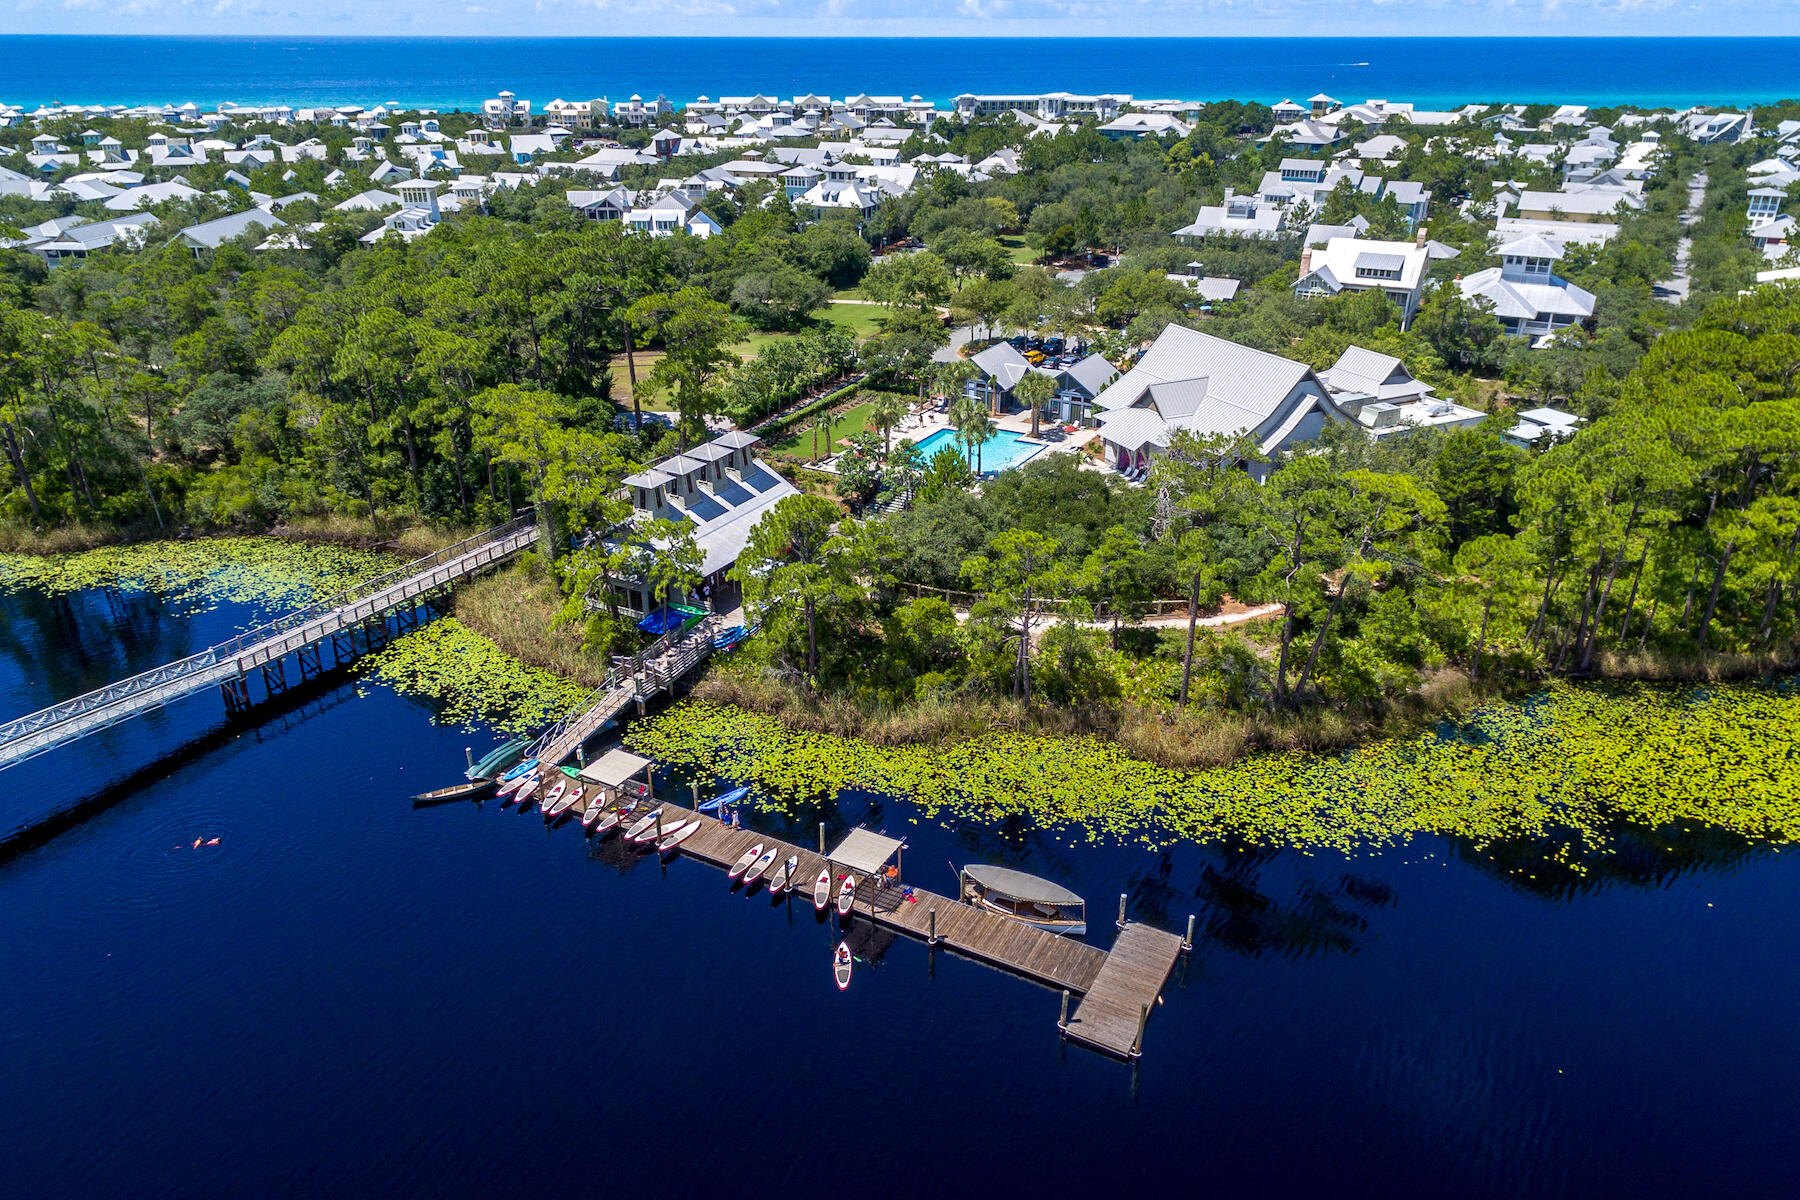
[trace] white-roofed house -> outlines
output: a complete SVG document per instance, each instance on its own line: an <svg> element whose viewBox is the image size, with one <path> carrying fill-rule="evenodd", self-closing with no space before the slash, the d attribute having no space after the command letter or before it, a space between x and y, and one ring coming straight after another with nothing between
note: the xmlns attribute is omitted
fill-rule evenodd
<svg viewBox="0 0 1800 1200"><path fill-rule="evenodd" d="M569 205L588 220L600 222L614 222L622 220L627 212L633 207L631 194L624 188L617 187L603 190L571 190L565 194Z"/></svg>
<svg viewBox="0 0 1800 1200"><path fill-rule="evenodd" d="M1562 256L1562 245L1540 234L1532 234L1499 247L1502 265L1479 271L1459 281L1458 286L1465 299L1485 299L1507 333L1533 338L1535 344L1554 332L1592 319L1595 311L1595 295L1553 274L1554 262Z"/></svg>
<svg viewBox="0 0 1800 1200"><path fill-rule="evenodd" d="M261 208L253 208L184 228L178 235L191 250L196 259L201 259L224 243L253 231L282 229L285 224L271 212Z"/></svg>
<svg viewBox="0 0 1800 1200"><path fill-rule="evenodd" d="M1612 221L1622 204L1630 212L1644 208L1643 197L1625 191L1606 188L1575 188L1556 192L1528 190L1521 192L1517 203L1519 217L1532 220L1567 221Z"/></svg>
<svg viewBox="0 0 1800 1200"><path fill-rule="evenodd" d="M1449 429L1474 426L1485 420L1485 413L1433 397L1433 387L1417 379L1397 357L1352 345L1327 369L1319 373L1338 408L1360 425L1372 440L1380 440L1423 428Z"/></svg>
<svg viewBox="0 0 1800 1200"><path fill-rule="evenodd" d="M1759 186L1748 189L1746 217L1752 227L1773 219L1779 215L1786 198L1785 188L1772 186Z"/></svg>
<svg viewBox="0 0 1800 1200"><path fill-rule="evenodd" d="M1295 295L1305 297L1377 290L1383 291L1401 312L1402 329L1408 328L1419 304L1431 258L1422 236L1415 242L1378 241L1355 238L1331 238L1320 248L1308 247L1302 251L1300 275L1295 285Z"/></svg>
<svg viewBox="0 0 1800 1200"><path fill-rule="evenodd" d="M1278 238L1282 232L1284 216L1281 206L1263 201L1255 195L1239 196L1228 186L1221 205L1200 207L1194 222L1173 232L1176 237L1202 239L1221 236L1229 237Z"/></svg>
<svg viewBox="0 0 1800 1200"><path fill-rule="evenodd" d="M1248 435L1265 456L1317 437L1327 421L1345 421L1324 384L1308 365L1177 325L1169 325L1133 367L1101 392L1095 401L1107 461L1120 470L1147 469L1153 456L1168 446L1175 431L1185 429L1201 434ZM1254 473L1265 478L1270 467L1258 465Z"/></svg>
<svg viewBox="0 0 1800 1200"><path fill-rule="evenodd" d="M1548 407L1540 407L1516 413L1517 421L1505 434L1505 440L1516 446L1541 450L1572 438L1584 420L1576 415Z"/></svg>

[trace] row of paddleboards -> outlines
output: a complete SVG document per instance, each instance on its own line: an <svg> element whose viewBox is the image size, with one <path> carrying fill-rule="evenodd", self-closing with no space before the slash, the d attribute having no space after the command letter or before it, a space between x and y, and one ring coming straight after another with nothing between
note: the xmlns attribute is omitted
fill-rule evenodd
<svg viewBox="0 0 1800 1200"><path fill-rule="evenodd" d="M793 887L800 858L791 854L778 867L779 845L757 844L745 852L728 871L729 882L751 885L763 880L771 895L778 895ZM622 833L626 842L641 845L654 844L658 852L671 850L699 831L702 821L698 816L665 826L661 806L636 818ZM542 796L538 804L547 821L555 821L570 811L586 792L582 785L560 778ZM522 811L542 779L534 766L501 783L496 793L503 806L519 799ZM622 825L631 812L592 806L581 815L584 829L595 837L607 837ZM828 865L813 880L812 899L815 909L822 912L833 905L833 877ZM840 941L833 955L834 978L840 991L848 988L853 968L853 956L845 942ZM849 916L859 882L853 873L838 878L835 906L840 917Z"/></svg>
<svg viewBox="0 0 1800 1200"><path fill-rule="evenodd" d="M765 878L771 894L779 894L794 885L793 874L799 863L798 856L790 855L780 867L775 866L780 851L778 845L765 846L758 843L745 852L728 870L728 881L734 884L740 881L749 886ZM828 866L820 871L813 884L812 897L815 909L822 912L832 904L833 877ZM848 916L853 902L858 882L853 873L842 876L835 904L840 916Z"/></svg>
<svg viewBox="0 0 1800 1200"><path fill-rule="evenodd" d="M654 843L660 852L676 847L699 830L702 821L696 818L665 825L662 820L663 810L659 807L640 817L625 831L625 840L635 844ZM547 820L554 822L572 810L585 794L584 787L561 778L550 786L539 801L539 808ZM583 829L597 836L605 837L622 824L628 813L593 805L582 814ZM519 799L523 811L541 778L533 770L503 784L496 792L503 806Z"/></svg>

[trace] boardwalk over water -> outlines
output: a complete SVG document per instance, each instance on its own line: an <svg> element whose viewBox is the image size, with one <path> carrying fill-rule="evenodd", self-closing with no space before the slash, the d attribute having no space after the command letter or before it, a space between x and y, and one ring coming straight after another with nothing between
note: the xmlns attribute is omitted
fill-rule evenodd
<svg viewBox="0 0 1800 1200"><path fill-rule="evenodd" d="M649 647L614 667L605 680L562 720L538 737L524 755L550 765L564 763L589 738L627 709L671 688L711 654L718 629L717 618L708 616L684 631L661 637Z"/></svg>
<svg viewBox="0 0 1800 1200"><path fill-rule="evenodd" d="M260 669L271 693L286 686L284 656L297 653L303 678L321 671L318 644L332 638L340 660L344 658L344 638L349 637L349 657L355 657L355 632L383 622L395 610L411 610L416 602L506 560L535 544L539 532L529 517L521 517L239 635L229 641L0 725L0 770L210 687L220 686L230 708L249 705L248 671Z"/></svg>
<svg viewBox="0 0 1800 1200"><path fill-rule="evenodd" d="M910 902L899 888L878 890L872 881L862 880L853 901L853 915L1040 984L1081 998L1062 1032L1071 1040L1122 1059L1139 1057L1143 1023L1159 1002L1160 993L1183 948L1181 937L1137 923L1125 923L1110 953L1073 938L1061 937L914 886ZM790 887L808 905L818 873L831 864L834 901L844 868L829 863L825 854L748 829L734 829L718 819L668 801L638 805L641 813L660 806L665 830L698 816L702 827L679 845L680 853L719 868L729 868L755 845L777 848L777 870L790 856L798 859ZM585 811L585 802L578 802L573 812Z"/></svg>

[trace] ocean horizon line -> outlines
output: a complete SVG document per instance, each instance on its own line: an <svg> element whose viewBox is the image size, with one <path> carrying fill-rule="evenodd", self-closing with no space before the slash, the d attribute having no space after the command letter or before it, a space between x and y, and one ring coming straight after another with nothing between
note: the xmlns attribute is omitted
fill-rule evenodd
<svg viewBox="0 0 1800 1200"><path fill-rule="evenodd" d="M305 106L400 101L402 107L469 110L504 89L542 103L556 97L663 96L679 104L727 93L914 94L940 104L961 93L1115 93L1196 101L1275 101L1327 91L1354 100L1379 97L1433 111L1480 103L1572 103L1598 107L1670 108L1760 105L1800 95L1800 81L1792 67L1796 38L1625 36L1051 36L1035 40L1031 56L980 54L979 46L1013 45L1016 37L856 35L636 35L48 34L0 33L0 101L21 105L217 103Z"/></svg>

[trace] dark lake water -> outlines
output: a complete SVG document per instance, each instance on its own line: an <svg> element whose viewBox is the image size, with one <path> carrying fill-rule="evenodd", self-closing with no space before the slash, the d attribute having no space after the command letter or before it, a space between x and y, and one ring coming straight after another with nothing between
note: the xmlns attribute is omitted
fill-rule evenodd
<svg viewBox="0 0 1800 1200"><path fill-rule="evenodd" d="M1058 1044L1055 993L901 940L839 994L830 975L835 932L809 909L728 892L721 873L693 862L595 858L579 832L489 804L412 810L407 795L458 778L465 744L481 752L499 739L435 725L427 709L390 691L341 682L252 724L228 728L212 693L0 774L8 828L83 800L81 819L11 844L1 857L0 1193L9 1196L451 1196L770 1192L857 1185L900 1195L1044 1196L1131 1188L1250 1195L1613 1196L1790 1195L1800 1049L1800 856L1696 836L1670 855L1649 838L1613 878L1564 889L1529 846L1498 862L1437 838L1351 858L1194 845L1170 852L1059 843L1045 832L916 824L906 803L848 796L832 818L906 833L908 876L943 891L952 861L1007 860L1070 884L1088 898L1103 947L1117 894L1129 891L1134 915L1176 928L1194 911L1204 933L1150 1024L1139 1070ZM183 614L146 595L0 595L0 718L196 648L266 614L243 604Z"/></svg>

